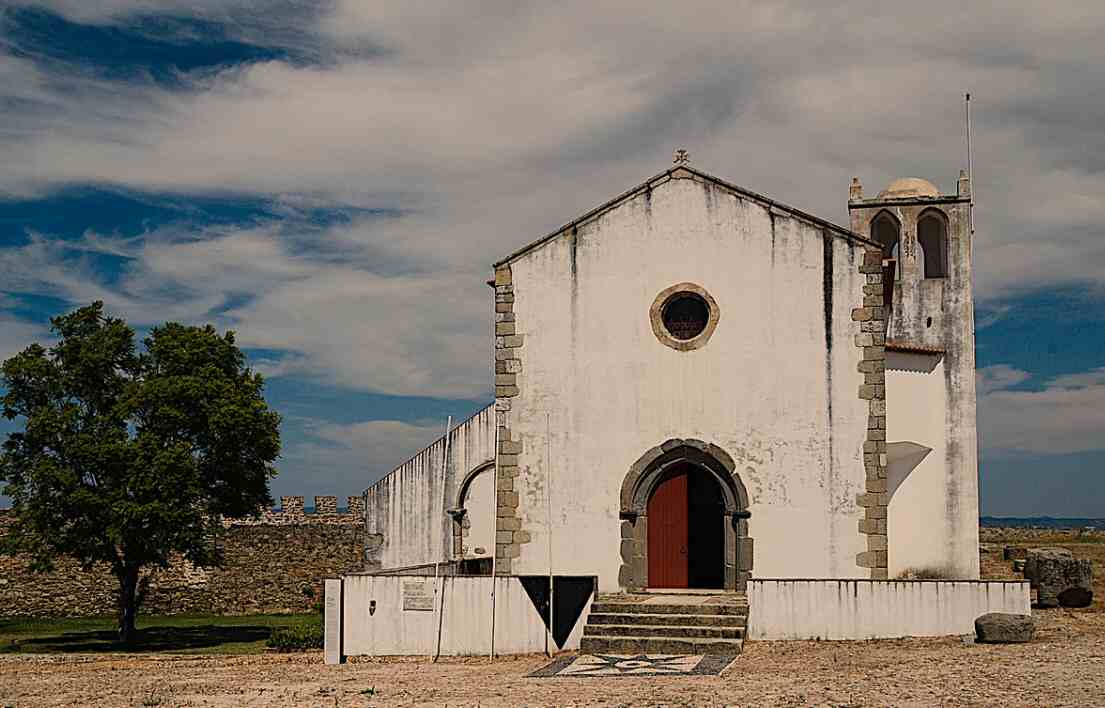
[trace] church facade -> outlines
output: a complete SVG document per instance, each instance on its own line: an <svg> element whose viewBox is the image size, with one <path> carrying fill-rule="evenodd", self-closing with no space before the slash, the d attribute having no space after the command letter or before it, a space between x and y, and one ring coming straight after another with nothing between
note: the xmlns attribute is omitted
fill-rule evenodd
<svg viewBox="0 0 1105 708"><path fill-rule="evenodd" d="M366 570L380 574L424 572L429 564L444 563L456 574L596 576L600 593L656 588L742 589L755 578L883 579L927 574L952 579L978 579L978 516L969 181L961 176L955 194L942 194L924 180L900 180L868 199L856 181L849 192L850 229L838 226L692 168L681 154L672 167L493 265L495 402L368 489L364 496L369 547Z"/></svg>

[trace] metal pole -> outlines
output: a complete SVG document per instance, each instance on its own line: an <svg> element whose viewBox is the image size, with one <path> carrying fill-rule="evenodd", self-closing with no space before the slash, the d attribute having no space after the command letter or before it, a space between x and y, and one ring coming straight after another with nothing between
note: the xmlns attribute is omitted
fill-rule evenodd
<svg viewBox="0 0 1105 708"><path fill-rule="evenodd" d="M489 657L494 660L495 652L495 625L496 603L497 538L497 522L498 514L497 510L498 476L499 462L498 458L499 438L498 412L494 410L495 420L493 477L492 484L492 531L493 535L492 544L491 603L491 644Z"/></svg>
<svg viewBox="0 0 1105 708"><path fill-rule="evenodd" d="M965 96L966 130L967 150L968 172L968 178L970 185L971 192L969 208L969 229L972 237L974 233L974 222L973 215L975 186L973 179L973 164L971 138L971 121L970 104L971 96L968 91Z"/></svg>
<svg viewBox="0 0 1105 708"><path fill-rule="evenodd" d="M436 662L440 655L444 604L444 576L439 575L440 565L443 558L447 560L447 545L444 533L439 535L440 546L438 556L438 560L435 564L435 584L438 595L438 622L436 644L433 662ZM442 474L441 478L442 494L442 514L447 516L447 479L448 459L450 447L451 415L447 419L447 424L443 444Z"/></svg>
<svg viewBox="0 0 1105 708"><path fill-rule="evenodd" d="M549 586L549 633L555 645L555 597L553 559L553 526L551 508L552 473L550 448L551 444L550 433L551 429L550 420L550 414L546 412L546 499L548 528L547 529L548 546ZM555 651L555 646L551 647L547 644L550 637L546 637L546 652L550 657Z"/></svg>

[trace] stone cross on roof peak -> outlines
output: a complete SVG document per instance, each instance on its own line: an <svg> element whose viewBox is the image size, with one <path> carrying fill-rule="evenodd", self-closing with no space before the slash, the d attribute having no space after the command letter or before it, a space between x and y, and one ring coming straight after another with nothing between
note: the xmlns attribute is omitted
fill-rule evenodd
<svg viewBox="0 0 1105 708"><path fill-rule="evenodd" d="M688 151L684 149L678 149L674 151L673 158L673 165L684 165L688 164L690 160Z"/></svg>

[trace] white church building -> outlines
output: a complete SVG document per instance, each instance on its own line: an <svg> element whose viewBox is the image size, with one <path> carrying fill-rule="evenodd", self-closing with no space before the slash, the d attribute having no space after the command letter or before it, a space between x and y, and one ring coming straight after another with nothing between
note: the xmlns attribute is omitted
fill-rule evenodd
<svg viewBox="0 0 1105 708"><path fill-rule="evenodd" d="M1027 609L1027 585L979 583L977 454L970 182L962 173L950 195L921 179L900 179L870 197L854 179L848 195L850 226L840 226L697 170L680 150L673 166L493 264L488 314L494 325L495 402L368 488L363 496L369 538L364 575L346 577L346 598L372 582L445 573L454 578L593 577L597 598L692 590L748 598L748 636L841 638L947 632L989 609ZM824 599L843 583L875 604L909 584L925 604L941 591L956 606L928 632L910 628L920 620L881 618L901 628L855 629L862 606ZM348 650L371 628L360 619L344 631Z"/></svg>

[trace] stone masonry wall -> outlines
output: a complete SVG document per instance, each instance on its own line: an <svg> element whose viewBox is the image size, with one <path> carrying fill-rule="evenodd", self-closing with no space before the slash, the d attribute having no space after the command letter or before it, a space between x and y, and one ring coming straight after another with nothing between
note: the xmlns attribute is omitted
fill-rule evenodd
<svg viewBox="0 0 1105 708"><path fill-rule="evenodd" d="M866 276L863 307L852 310L852 319L859 324L860 332L856 335L855 344L864 353L858 369L866 377L858 392L859 398L869 402L868 428L863 450L866 482L866 492L858 496L856 503L865 510L865 518L859 521L859 531L867 538L867 550L858 554L856 561L858 567L869 569L872 580L886 580L888 571L887 513L889 502L887 490L885 359L885 341L887 316L885 303L883 253L877 247L868 247L859 270Z"/></svg>
<svg viewBox="0 0 1105 708"><path fill-rule="evenodd" d="M180 559L167 569L149 572L149 590L140 611L144 614L244 614L309 611L322 597L322 580L362 569L364 554L363 500L360 496L348 498L348 512L337 513L336 497L315 497L315 513L304 512L303 497L283 497L281 510L263 510L258 518L224 519L225 533L221 541L225 557L223 568L200 569ZM106 564L84 572L74 560L58 558L54 572L43 574L30 572L25 557L0 556L0 616L78 616L109 615L115 613L117 584ZM11 512L0 510L0 534L12 519Z"/></svg>
<svg viewBox="0 0 1105 708"><path fill-rule="evenodd" d="M519 476L519 457L523 448L521 440L513 438L509 422L512 399L520 395L519 380L522 370L521 350L524 338L518 331L513 307L514 291L511 267L503 264L496 269L494 282L495 290L495 407L498 444L496 488L497 506L496 533L496 574L511 574L513 559L520 557L520 545L530 541L530 533L523 529L518 513L519 497L513 481Z"/></svg>

